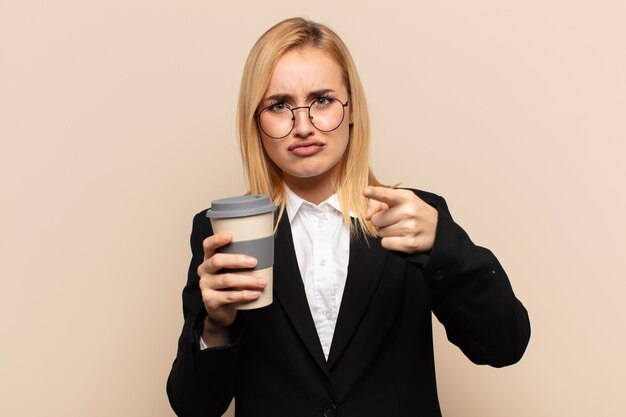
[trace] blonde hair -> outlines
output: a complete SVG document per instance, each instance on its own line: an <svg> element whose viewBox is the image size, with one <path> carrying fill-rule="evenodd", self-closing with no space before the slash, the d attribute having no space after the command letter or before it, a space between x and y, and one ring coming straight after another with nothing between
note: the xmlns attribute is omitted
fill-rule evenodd
<svg viewBox="0 0 626 417"><path fill-rule="evenodd" d="M276 62L287 52L296 48L311 47L318 48L328 54L341 68L350 99L352 115L349 143L342 159L335 189L343 212L344 220L351 226L350 211L357 217L356 227L350 229L359 232L364 238L376 235L375 227L365 220L367 201L361 192L368 185L381 185L376 179L369 166L370 127L367 106L362 85L354 62L346 46L336 33L324 25L300 18L291 18L278 23L263 34L257 41L251 50L244 68L240 89L237 118L239 144L244 168L251 194L267 194L279 208L279 218L284 213L286 197L281 170L271 160L264 151L259 132L254 115L268 87Z"/></svg>

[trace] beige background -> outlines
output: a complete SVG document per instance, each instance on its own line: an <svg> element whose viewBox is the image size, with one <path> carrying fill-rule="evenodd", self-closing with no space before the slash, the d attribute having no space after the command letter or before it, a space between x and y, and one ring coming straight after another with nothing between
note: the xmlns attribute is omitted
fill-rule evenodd
<svg viewBox="0 0 626 417"><path fill-rule="evenodd" d="M524 0L340 2L336 0L227 2L142 0L88 1L0 0L0 243L0 416L172 416L165 394L165 384L182 322L180 298L189 259L188 238L193 214L209 205L211 199L245 192L234 136L234 113L242 65L254 40L268 27L284 17L303 15L328 23L345 39L357 61L368 95L374 125L373 166L381 180L431 190L446 196L454 216L478 243L490 247L505 265L517 293L530 311L533 333L526 355L517 366L498 370L470 364L436 324L436 355L441 404L445 416L556 416L625 415L624 380L626 376L624 323L626 203L624 158L626 149L626 8L623 1Z"/></svg>

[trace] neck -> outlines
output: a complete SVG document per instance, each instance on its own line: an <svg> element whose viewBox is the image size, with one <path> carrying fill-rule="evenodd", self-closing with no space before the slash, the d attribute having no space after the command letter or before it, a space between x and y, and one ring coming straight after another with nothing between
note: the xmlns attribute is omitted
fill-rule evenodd
<svg viewBox="0 0 626 417"><path fill-rule="evenodd" d="M302 178L292 177L285 175L285 181L291 190L301 198L313 204L319 204L329 198L329 197L336 192L334 182L329 178L320 178L316 177L308 178Z"/></svg>

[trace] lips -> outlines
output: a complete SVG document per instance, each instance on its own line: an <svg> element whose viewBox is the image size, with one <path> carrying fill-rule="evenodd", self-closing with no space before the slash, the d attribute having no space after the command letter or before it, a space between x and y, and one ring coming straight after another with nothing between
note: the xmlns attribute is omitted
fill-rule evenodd
<svg viewBox="0 0 626 417"><path fill-rule="evenodd" d="M307 140L305 141L299 141L289 146L288 151L297 156L310 156L315 154L321 151L325 145L321 142L316 140Z"/></svg>
<svg viewBox="0 0 626 417"><path fill-rule="evenodd" d="M290 151L294 151L295 149L313 146L317 146L321 147L325 145L321 142L316 140L308 140L304 141L300 141L296 142L289 146L288 150Z"/></svg>

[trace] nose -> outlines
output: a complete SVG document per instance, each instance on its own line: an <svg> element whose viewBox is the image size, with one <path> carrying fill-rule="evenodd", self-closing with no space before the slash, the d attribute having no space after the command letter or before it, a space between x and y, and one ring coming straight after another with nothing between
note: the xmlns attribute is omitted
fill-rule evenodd
<svg viewBox="0 0 626 417"><path fill-rule="evenodd" d="M302 137L306 137L313 133L314 128L310 119L309 114L309 108L304 106L300 107L293 108L294 125L293 132L295 136Z"/></svg>

